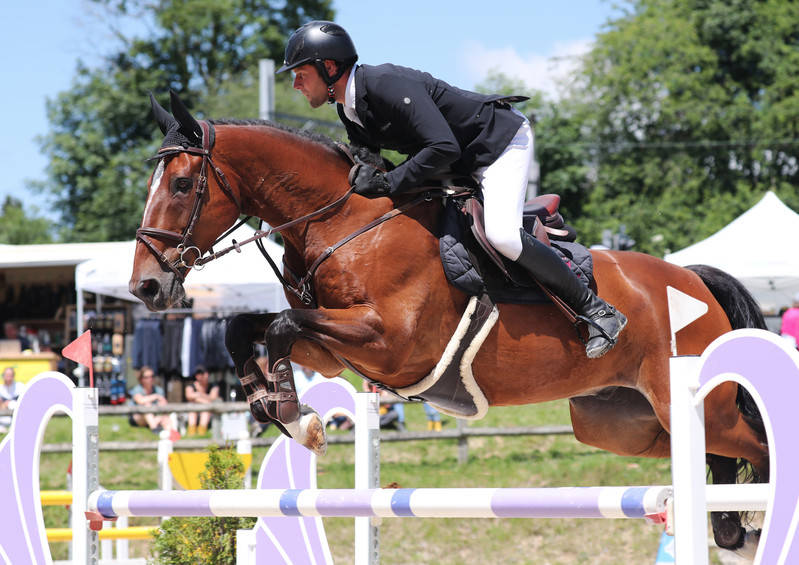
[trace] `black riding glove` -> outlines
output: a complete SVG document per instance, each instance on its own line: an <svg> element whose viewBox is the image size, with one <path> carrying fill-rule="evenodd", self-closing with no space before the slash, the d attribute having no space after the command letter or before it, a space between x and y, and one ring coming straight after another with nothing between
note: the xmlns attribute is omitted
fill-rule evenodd
<svg viewBox="0 0 799 565"><path fill-rule="evenodd" d="M371 165L365 163L361 163L358 168L352 181L352 185L356 193L363 196L372 197L378 197L387 196L391 190L391 186L385 177L385 173Z"/></svg>

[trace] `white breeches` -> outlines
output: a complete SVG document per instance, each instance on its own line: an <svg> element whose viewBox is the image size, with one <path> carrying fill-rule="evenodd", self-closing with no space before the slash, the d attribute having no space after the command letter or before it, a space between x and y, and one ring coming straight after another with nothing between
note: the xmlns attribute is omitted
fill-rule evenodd
<svg viewBox="0 0 799 565"><path fill-rule="evenodd" d="M497 250L508 258L515 261L521 255L522 245L519 230L522 226L522 216L528 181L528 174L533 151L533 136L529 122L525 119L512 140L498 158L490 165L476 170L474 176L483 188L485 230L488 240Z"/></svg>

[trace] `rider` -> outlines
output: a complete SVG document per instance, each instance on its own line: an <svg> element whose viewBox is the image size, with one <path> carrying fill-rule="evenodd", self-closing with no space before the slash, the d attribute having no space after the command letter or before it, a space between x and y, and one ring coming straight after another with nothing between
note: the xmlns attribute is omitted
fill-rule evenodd
<svg viewBox="0 0 799 565"><path fill-rule="evenodd" d="M328 21L311 21L295 31L288 40L284 64L277 72L294 71L294 88L303 93L312 107L336 103L339 116L346 128L351 143L377 151L381 148L394 149L411 157L388 173L362 163L354 178L355 192L368 197L393 196L420 184L434 174L449 170L474 177L482 186L486 235L493 246L508 259L515 261L557 294L579 314L590 321L586 351L589 358L600 357L612 348L627 321L626 317L587 288L552 249L536 240L522 229L522 214L533 147L531 127L527 119L508 103L525 98L480 94L459 89L418 70L387 64L375 66L355 64L358 56L351 38L341 26Z"/></svg>

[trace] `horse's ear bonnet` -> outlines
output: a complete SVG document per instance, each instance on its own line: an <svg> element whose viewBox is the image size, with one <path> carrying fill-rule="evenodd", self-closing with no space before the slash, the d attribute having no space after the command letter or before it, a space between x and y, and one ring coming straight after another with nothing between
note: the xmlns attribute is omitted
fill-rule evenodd
<svg viewBox="0 0 799 565"><path fill-rule="evenodd" d="M170 95L172 114L168 112L155 100L154 96L150 93L151 104L154 116L162 132L165 136L161 147L183 146L188 147L202 147L202 140L203 136L201 127L197 121L193 118L188 110L174 91L170 90Z"/></svg>

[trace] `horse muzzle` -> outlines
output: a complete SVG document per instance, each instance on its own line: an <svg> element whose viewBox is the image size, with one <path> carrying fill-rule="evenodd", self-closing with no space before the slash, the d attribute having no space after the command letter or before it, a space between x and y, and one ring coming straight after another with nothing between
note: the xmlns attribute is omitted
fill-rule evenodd
<svg viewBox="0 0 799 565"><path fill-rule="evenodd" d="M162 311L182 302L185 297L185 291L181 281L171 273L164 273L159 277L145 277L138 279L132 278L129 284L129 291L143 302L150 311Z"/></svg>

